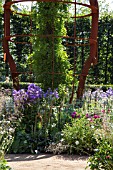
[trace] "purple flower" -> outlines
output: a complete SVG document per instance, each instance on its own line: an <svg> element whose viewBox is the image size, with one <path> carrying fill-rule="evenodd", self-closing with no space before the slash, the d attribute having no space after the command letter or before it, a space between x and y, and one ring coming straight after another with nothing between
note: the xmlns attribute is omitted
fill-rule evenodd
<svg viewBox="0 0 113 170"><path fill-rule="evenodd" d="M53 94L55 98L59 98L59 94L58 94L57 90L54 90Z"/></svg>
<svg viewBox="0 0 113 170"><path fill-rule="evenodd" d="M102 113L105 113L105 110L102 110Z"/></svg>
<svg viewBox="0 0 113 170"><path fill-rule="evenodd" d="M71 115L72 118L75 118L76 116L76 112L73 112Z"/></svg>
<svg viewBox="0 0 113 170"><path fill-rule="evenodd" d="M108 96L113 96L113 89L111 88L109 88L106 92Z"/></svg>
<svg viewBox="0 0 113 170"><path fill-rule="evenodd" d="M25 103L28 99L28 96L24 89L22 89L18 91L14 90L12 96L13 94L15 104L16 106L20 106L20 107L25 104Z"/></svg>
<svg viewBox="0 0 113 170"><path fill-rule="evenodd" d="M89 120L91 122L93 122L92 116Z"/></svg>
<svg viewBox="0 0 113 170"><path fill-rule="evenodd" d="M112 110L108 109L107 112L110 112Z"/></svg>
<svg viewBox="0 0 113 170"><path fill-rule="evenodd" d="M90 118L90 116L87 112L86 117L86 118Z"/></svg>
<svg viewBox="0 0 113 170"><path fill-rule="evenodd" d="M35 85L35 83L34 85L33 83L29 85L28 88L27 92L29 100L32 101L36 100L37 98L41 98L43 93L41 88L40 87Z"/></svg>
<svg viewBox="0 0 113 170"><path fill-rule="evenodd" d="M59 98L59 94L58 94L57 90L52 91L52 89L50 87L44 95L44 98L48 98L46 97L51 98L56 97L54 98Z"/></svg>
<svg viewBox="0 0 113 170"><path fill-rule="evenodd" d="M45 94L44 92L44 98L49 97L51 97L53 93L50 87L46 92Z"/></svg>
<svg viewBox="0 0 113 170"><path fill-rule="evenodd" d="M96 118L100 118L100 116L95 114L93 117L93 118L98 119Z"/></svg>
<svg viewBox="0 0 113 170"><path fill-rule="evenodd" d="M79 115L81 114L77 115L77 119L78 118L82 117Z"/></svg>
<svg viewBox="0 0 113 170"><path fill-rule="evenodd" d="M101 92L103 93L100 93L100 97L103 98L107 98L108 96L109 95L105 92Z"/></svg>

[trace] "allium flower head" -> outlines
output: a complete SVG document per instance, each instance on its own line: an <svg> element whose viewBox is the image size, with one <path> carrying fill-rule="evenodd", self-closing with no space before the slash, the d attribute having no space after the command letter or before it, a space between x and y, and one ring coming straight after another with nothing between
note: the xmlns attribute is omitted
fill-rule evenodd
<svg viewBox="0 0 113 170"><path fill-rule="evenodd" d="M90 118L90 115L88 113L84 116L86 116L86 118Z"/></svg>
<svg viewBox="0 0 113 170"><path fill-rule="evenodd" d="M80 114L76 116L78 117L76 118L81 118Z"/></svg>
<svg viewBox="0 0 113 170"><path fill-rule="evenodd" d="M105 113L105 110L102 110L102 113Z"/></svg>
<svg viewBox="0 0 113 170"><path fill-rule="evenodd" d="M95 114L93 117L93 118L98 119L96 118L100 118L100 116Z"/></svg>
<svg viewBox="0 0 113 170"><path fill-rule="evenodd" d="M75 118L76 116L76 112L73 112L71 115L72 118Z"/></svg>

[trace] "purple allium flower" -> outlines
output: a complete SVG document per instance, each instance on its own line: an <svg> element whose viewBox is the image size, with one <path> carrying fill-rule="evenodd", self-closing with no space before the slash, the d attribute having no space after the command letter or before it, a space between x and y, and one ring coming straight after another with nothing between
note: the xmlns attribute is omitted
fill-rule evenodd
<svg viewBox="0 0 113 170"><path fill-rule="evenodd" d="M105 110L102 110L102 113L105 113Z"/></svg>
<svg viewBox="0 0 113 170"><path fill-rule="evenodd" d="M108 109L107 112L110 112L112 110Z"/></svg>
<svg viewBox="0 0 113 170"><path fill-rule="evenodd" d="M90 115L88 113L84 116L86 116L86 118L90 118Z"/></svg>
<svg viewBox="0 0 113 170"><path fill-rule="evenodd" d="M72 118L75 118L76 116L76 112L73 112L71 115Z"/></svg>
<svg viewBox="0 0 113 170"><path fill-rule="evenodd" d="M91 122L93 122L92 116L89 120Z"/></svg>
<svg viewBox="0 0 113 170"><path fill-rule="evenodd" d="M77 115L77 119L78 118L82 117L79 115L81 114Z"/></svg>
<svg viewBox="0 0 113 170"><path fill-rule="evenodd" d="M95 114L93 117L93 118L98 119L96 118L100 118L100 116Z"/></svg>

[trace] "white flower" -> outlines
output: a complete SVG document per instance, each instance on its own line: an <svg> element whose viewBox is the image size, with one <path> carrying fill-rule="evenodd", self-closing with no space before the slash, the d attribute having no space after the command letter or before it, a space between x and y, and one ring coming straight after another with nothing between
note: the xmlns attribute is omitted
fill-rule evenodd
<svg viewBox="0 0 113 170"><path fill-rule="evenodd" d="M5 83L9 83L10 79L9 77L6 77Z"/></svg>
<svg viewBox="0 0 113 170"><path fill-rule="evenodd" d="M92 164L90 163L92 162L88 162L88 165Z"/></svg>
<svg viewBox="0 0 113 170"><path fill-rule="evenodd" d="M65 140L63 138L59 141L63 142Z"/></svg>
<svg viewBox="0 0 113 170"><path fill-rule="evenodd" d="M95 153L96 152L100 149L94 149Z"/></svg>
<svg viewBox="0 0 113 170"><path fill-rule="evenodd" d="M78 145L79 145L79 141L76 141L75 144Z"/></svg>
<svg viewBox="0 0 113 170"><path fill-rule="evenodd" d="M54 123L53 122L52 127L55 127L57 125Z"/></svg>
<svg viewBox="0 0 113 170"><path fill-rule="evenodd" d="M2 131L1 130L0 135L3 135L4 133L4 131Z"/></svg>
<svg viewBox="0 0 113 170"><path fill-rule="evenodd" d="M52 141L52 145L55 145L54 141L53 143Z"/></svg>
<svg viewBox="0 0 113 170"><path fill-rule="evenodd" d="M94 126L92 124L91 128L94 129Z"/></svg>
<svg viewBox="0 0 113 170"><path fill-rule="evenodd" d="M59 148L61 146L63 145L60 143L58 143Z"/></svg>
<svg viewBox="0 0 113 170"><path fill-rule="evenodd" d="M38 150L35 150L36 155L38 152Z"/></svg>
<svg viewBox="0 0 113 170"><path fill-rule="evenodd" d="M10 128L9 127L9 132L14 132L15 130L16 129Z"/></svg>

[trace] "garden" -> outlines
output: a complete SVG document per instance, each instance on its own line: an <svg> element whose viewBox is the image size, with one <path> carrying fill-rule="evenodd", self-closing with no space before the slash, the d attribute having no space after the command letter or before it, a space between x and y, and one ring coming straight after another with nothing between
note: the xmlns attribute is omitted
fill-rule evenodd
<svg viewBox="0 0 113 170"><path fill-rule="evenodd" d="M91 24L92 17L81 17L81 11L84 16L88 15L90 10L81 5L77 10L71 0L69 0L69 3L41 2L36 3L32 2L31 11L26 8L14 3L11 7L10 16L10 30L11 34L10 39L4 38L4 20L3 2L0 2L0 23L1 27L0 52L1 65L0 88L0 170L12 170L6 159L7 154L31 154L35 156L42 154L84 156L88 157L85 169L98 170L113 170L113 59L112 55L113 51L113 15L112 11L108 11L109 5L103 10L102 5L103 1L98 2L101 14L98 21L98 61L96 65L92 62L91 66L85 76L83 74L85 62L91 54L92 44L87 45L89 40ZM5 49L3 43L8 41L10 52ZM73 11L79 14L78 18L73 17ZM73 39L74 33L79 39ZM81 1L77 0L78 6ZM11 68L16 65L16 69ZM11 66L10 62L14 63ZM4 3L11 3L7 1ZM4 56L4 51L6 52ZM81 75L82 68L83 70Z"/></svg>

